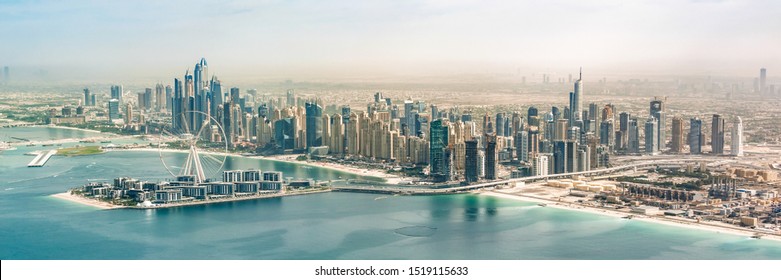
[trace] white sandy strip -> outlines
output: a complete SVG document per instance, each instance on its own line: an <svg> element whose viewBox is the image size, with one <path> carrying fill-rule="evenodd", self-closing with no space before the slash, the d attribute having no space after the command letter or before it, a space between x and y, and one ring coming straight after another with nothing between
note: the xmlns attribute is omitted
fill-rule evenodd
<svg viewBox="0 0 781 280"><path fill-rule="evenodd" d="M112 135L114 135L113 133L103 132L96 130L87 129L71 127L64 126L50 125L42 125L38 127L50 127L64 129L74 130L87 132L100 133ZM32 126L35 127L37 126Z"/></svg>
<svg viewBox="0 0 781 280"><path fill-rule="evenodd" d="M547 206L559 209L579 211L594 214L604 215L614 217L624 217L628 215L633 215L633 219L662 224L700 230L705 230L717 233L724 233L742 236L753 236L758 232L745 228L740 228L727 225L723 225L707 223L698 223L686 220L661 217L652 217L607 209L590 207L545 199L524 195L511 194L494 191L486 191L479 194L528 202L543 203ZM781 236L762 233L762 239L767 239L777 241L781 241Z"/></svg>
<svg viewBox="0 0 781 280"><path fill-rule="evenodd" d="M100 201L83 197L76 195L74 195L69 192L61 193L50 195L53 197L81 204L98 208L103 209L108 209L125 208L122 206L114 205L110 203Z"/></svg>

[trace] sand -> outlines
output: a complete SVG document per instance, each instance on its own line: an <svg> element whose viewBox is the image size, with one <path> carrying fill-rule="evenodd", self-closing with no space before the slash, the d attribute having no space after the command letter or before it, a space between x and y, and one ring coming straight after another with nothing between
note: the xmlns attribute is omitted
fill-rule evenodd
<svg viewBox="0 0 781 280"><path fill-rule="evenodd" d="M718 222L705 222L697 223L696 221L680 218L671 218L663 216L648 216L602 208L591 207L577 204L546 199L527 195L512 194L495 190L491 191L483 191L478 193L485 195L528 202L545 203L547 207L551 207L561 209L615 217L625 217L629 215L633 216L632 220L636 220L700 230L705 230L717 233L723 233L749 237L754 235L758 232L747 228L742 228L725 224L715 224ZM762 239L772 240L781 242L781 236L769 234L762 232Z"/></svg>
<svg viewBox="0 0 781 280"><path fill-rule="evenodd" d="M126 208L123 206L113 205L113 204L83 197L82 196L71 194L69 190L68 192L61 193L50 195L53 197L85 205L95 207L101 209L111 209Z"/></svg>

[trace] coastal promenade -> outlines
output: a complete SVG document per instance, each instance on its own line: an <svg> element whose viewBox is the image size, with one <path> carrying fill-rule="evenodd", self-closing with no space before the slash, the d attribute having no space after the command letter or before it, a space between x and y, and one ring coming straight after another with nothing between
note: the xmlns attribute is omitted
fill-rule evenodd
<svg viewBox="0 0 781 280"><path fill-rule="evenodd" d="M680 167L686 164L697 163L717 160L711 159L670 159L668 160L659 160L632 164L608 168L586 171L554 174L498 180L465 186L441 188L403 187L379 186L331 186L336 191L342 191L393 194L410 195L427 195L460 193L478 190L505 185L511 185L517 183L529 183L544 180L564 178L570 178L574 176L600 176L612 174L619 172L653 169L659 167Z"/></svg>

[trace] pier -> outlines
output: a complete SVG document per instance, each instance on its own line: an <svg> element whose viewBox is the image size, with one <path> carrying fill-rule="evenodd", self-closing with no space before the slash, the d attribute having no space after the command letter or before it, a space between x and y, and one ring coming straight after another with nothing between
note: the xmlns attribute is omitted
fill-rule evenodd
<svg viewBox="0 0 781 280"><path fill-rule="evenodd" d="M30 167L43 167L48 161L51 157L57 153L57 152L56 148L55 150L50 150L47 152L42 152L37 155L27 166Z"/></svg>

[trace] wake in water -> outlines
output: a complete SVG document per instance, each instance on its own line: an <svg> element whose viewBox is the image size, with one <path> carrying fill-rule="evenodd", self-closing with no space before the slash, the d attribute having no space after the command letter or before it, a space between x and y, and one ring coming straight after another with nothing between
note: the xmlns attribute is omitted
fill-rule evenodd
<svg viewBox="0 0 781 280"><path fill-rule="evenodd" d="M427 237L432 235L436 232L437 228L433 227L423 226L409 226L395 229L394 232L397 234L410 237Z"/></svg>

